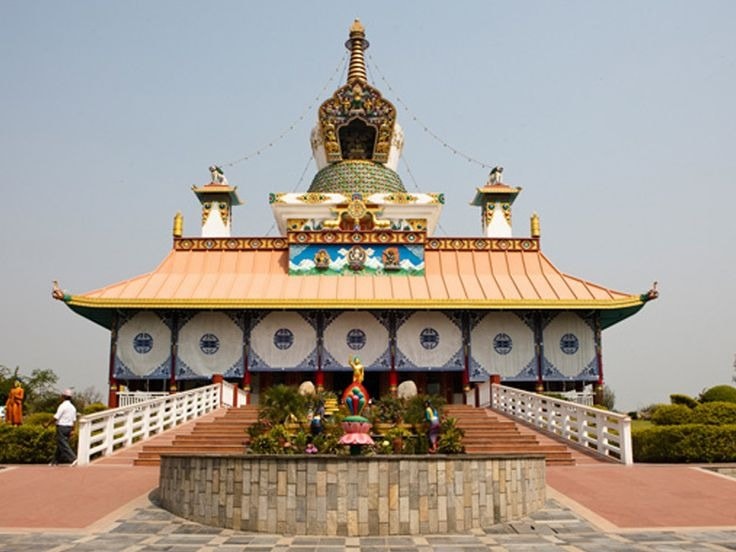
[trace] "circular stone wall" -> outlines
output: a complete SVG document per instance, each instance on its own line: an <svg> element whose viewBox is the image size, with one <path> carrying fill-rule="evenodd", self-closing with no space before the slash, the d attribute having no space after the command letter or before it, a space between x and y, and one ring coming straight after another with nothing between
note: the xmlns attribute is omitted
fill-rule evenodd
<svg viewBox="0 0 736 552"><path fill-rule="evenodd" d="M371 457L299 456L230 456L169 454L161 457L159 493L163 507L178 516L207 525L246 531L286 534L348 536L459 533L521 518L543 507L545 500L545 464L543 455L375 456Z"/></svg>

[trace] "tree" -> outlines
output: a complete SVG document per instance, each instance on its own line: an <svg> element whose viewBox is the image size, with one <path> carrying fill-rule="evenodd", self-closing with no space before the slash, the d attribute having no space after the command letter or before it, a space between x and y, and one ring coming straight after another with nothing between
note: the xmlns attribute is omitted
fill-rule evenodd
<svg viewBox="0 0 736 552"><path fill-rule="evenodd" d="M58 393L54 387L59 378L52 370L42 369L34 369L29 376L22 375L18 366L13 370L0 364L0 399L3 403L7 400L8 392L16 381L20 381L25 391L24 410L26 414L38 412L54 412L58 401Z"/></svg>

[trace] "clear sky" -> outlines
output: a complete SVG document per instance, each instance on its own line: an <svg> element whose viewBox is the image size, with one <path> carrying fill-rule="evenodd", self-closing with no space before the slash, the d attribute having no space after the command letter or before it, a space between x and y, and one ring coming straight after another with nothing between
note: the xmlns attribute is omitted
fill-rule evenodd
<svg viewBox="0 0 736 552"><path fill-rule="evenodd" d="M316 120L316 108L346 77L335 72L346 54L343 44L353 19L359 16L367 31L369 80L397 105L406 140L405 160L398 169L408 190L446 193L440 234L468 236L480 235L479 212L468 203L489 172L434 140L413 117L457 150L488 165L504 165L504 181L524 189L514 205L514 234L528 236L531 212L541 215L543 252L564 272L628 293L644 293L656 279L662 296L635 316L604 332L604 372L622 410L667 400L671 392L697 395L704 387L731 382L736 347L734 273L736 142L736 1L719 1L369 2L203 2L175 1L65 2L0 0L0 157L2 197L0 204L0 364L25 371L50 367L60 375L59 387L106 389L109 333L50 298L54 278L70 293L83 293L154 269L171 247L172 215L183 211L186 235L199 235L199 205L190 187L209 182L209 164L226 164L271 143L296 121L292 131L254 158L224 168L246 204L234 210L234 235L273 235L268 192L306 190L316 169L310 159L309 133Z"/></svg>

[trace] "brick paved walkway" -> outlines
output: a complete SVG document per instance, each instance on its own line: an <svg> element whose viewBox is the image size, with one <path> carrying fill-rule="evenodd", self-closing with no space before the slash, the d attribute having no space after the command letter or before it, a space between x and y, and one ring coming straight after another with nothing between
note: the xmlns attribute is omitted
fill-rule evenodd
<svg viewBox="0 0 736 552"><path fill-rule="evenodd" d="M12 551L164 551L260 551L307 552L388 550L405 552L502 550L517 551L696 551L736 551L736 502L722 500L736 490L736 480L687 466L624 466L607 465L554 468L548 470L549 498L546 508L521 521L489 527L462 535L347 538L272 535L245 533L199 525L177 518L154 504L158 473L155 468L95 465L84 467L19 466L0 469L0 486L4 497L14 497L15 508L7 500L0 501L0 552ZM691 502L690 517L683 518L681 504ZM611 514L611 501L623 500ZM625 512L620 519L613 515L621 509ZM680 523L672 526L675 511ZM641 503L642 492L648 499Z"/></svg>

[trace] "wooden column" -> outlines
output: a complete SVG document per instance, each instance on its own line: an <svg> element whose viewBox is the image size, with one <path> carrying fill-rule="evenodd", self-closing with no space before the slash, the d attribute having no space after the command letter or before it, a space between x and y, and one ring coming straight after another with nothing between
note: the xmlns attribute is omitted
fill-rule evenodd
<svg viewBox="0 0 736 552"><path fill-rule="evenodd" d="M112 314L111 331L111 337L109 361L109 377L108 408L116 408L118 405L118 384L114 375L114 371L117 345L119 317L117 311Z"/></svg>
<svg viewBox="0 0 736 552"><path fill-rule="evenodd" d="M543 373L543 361L544 349L543 336L542 317L541 313L538 312L534 314L534 319L535 351L537 370L537 380L535 388L537 393L542 393L544 390Z"/></svg>
<svg viewBox="0 0 736 552"><path fill-rule="evenodd" d="M176 360L178 348L178 313L172 313L172 328L171 349L170 353L171 359L169 385L169 392L173 394L177 392L176 373Z"/></svg>

